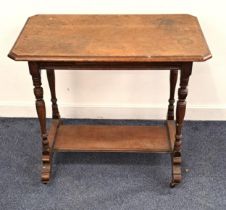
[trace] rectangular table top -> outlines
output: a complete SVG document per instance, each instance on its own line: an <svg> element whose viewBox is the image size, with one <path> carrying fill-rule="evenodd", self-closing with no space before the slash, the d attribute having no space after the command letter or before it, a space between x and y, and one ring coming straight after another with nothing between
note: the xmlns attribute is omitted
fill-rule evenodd
<svg viewBox="0 0 226 210"><path fill-rule="evenodd" d="M37 15L29 18L17 40L9 54L12 59L20 61L82 61L86 62L93 61L99 61L110 62L114 61L159 62L166 62L170 61L174 62L185 61L204 61L212 57L196 17L189 15L179 15Z"/></svg>

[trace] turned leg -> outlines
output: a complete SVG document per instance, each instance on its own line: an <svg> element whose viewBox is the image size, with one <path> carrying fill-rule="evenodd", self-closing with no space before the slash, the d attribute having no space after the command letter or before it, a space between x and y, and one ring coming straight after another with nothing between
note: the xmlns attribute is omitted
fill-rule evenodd
<svg viewBox="0 0 226 210"><path fill-rule="evenodd" d="M177 69L173 69L171 70L170 71L170 94L169 103L168 107L167 120L174 120L174 104L175 100L174 98L175 92L176 82L177 84L178 71Z"/></svg>
<svg viewBox="0 0 226 210"><path fill-rule="evenodd" d="M34 93L36 100L36 107L37 113L39 120L41 132L42 144L42 164L43 162L42 168L41 179L43 183L47 183L48 182L50 178L51 168L51 153L47 134L46 125L46 114L45 103L43 99L43 88L40 86L42 85L41 81L41 77L40 70L37 63L33 62L29 62L29 67L30 73L32 77L34 88Z"/></svg>
<svg viewBox="0 0 226 210"><path fill-rule="evenodd" d="M191 75L192 69L192 63L184 63L181 68L180 82L180 86L178 90L178 99L176 111L176 131L174 148L172 154L172 176L171 187L174 187L175 185L180 183L182 178L181 169L181 148L182 130L185 113L186 107L186 99L188 92L187 87L190 75Z"/></svg>
<svg viewBox="0 0 226 210"><path fill-rule="evenodd" d="M47 69L47 76L50 89L51 94L52 110L52 118L55 119L60 119L60 115L58 109L56 94L55 87L55 76L54 69Z"/></svg>

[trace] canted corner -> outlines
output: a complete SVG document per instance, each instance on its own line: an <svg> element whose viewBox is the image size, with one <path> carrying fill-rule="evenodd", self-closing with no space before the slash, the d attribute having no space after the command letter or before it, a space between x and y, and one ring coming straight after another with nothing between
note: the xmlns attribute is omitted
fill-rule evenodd
<svg viewBox="0 0 226 210"><path fill-rule="evenodd" d="M202 61L206 61L212 58L212 54L210 53L206 54L202 56Z"/></svg>
<svg viewBox="0 0 226 210"><path fill-rule="evenodd" d="M8 57L16 61L18 60L18 55L15 53L11 51L10 51L8 55Z"/></svg>
<svg viewBox="0 0 226 210"><path fill-rule="evenodd" d="M189 14L184 14L187 16L194 19L198 19L197 16Z"/></svg>

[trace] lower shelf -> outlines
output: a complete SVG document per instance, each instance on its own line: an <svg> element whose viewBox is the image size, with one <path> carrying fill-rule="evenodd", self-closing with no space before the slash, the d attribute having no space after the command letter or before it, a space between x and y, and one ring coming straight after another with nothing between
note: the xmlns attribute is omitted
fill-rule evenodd
<svg viewBox="0 0 226 210"><path fill-rule="evenodd" d="M175 129L175 125L174 121L166 121L166 126L143 126L109 125L61 125L57 128L56 133L55 139L54 150L60 152L71 152L75 151L106 152L172 152L172 146L174 143Z"/></svg>

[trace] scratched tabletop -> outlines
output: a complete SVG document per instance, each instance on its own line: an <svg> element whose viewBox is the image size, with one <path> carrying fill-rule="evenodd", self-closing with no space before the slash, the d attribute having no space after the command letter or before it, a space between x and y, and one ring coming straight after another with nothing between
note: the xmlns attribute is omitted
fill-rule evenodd
<svg viewBox="0 0 226 210"><path fill-rule="evenodd" d="M27 21L15 44L8 55L15 60L28 61L123 61L141 61L154 62L203 61L209 59L211 55L198 21L194 16L180 14L182 15L38 15L30 17Z"/></svg>

